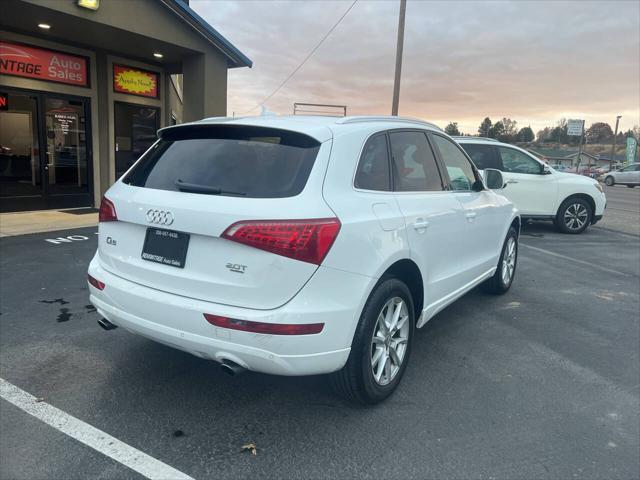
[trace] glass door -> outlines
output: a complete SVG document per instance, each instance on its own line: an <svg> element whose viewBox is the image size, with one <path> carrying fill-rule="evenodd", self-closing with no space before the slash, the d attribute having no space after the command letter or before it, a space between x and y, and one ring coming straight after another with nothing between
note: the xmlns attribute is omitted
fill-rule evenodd
<svg viewBox="0 0 640 480"><path fill-rule="evenodd" d="M87 118L88 105L86 100L51 96L47 95L44 100L46 144L44 171L45 187L45 194L49 205L58 207L87 205L91 204L90 185L90 162L89 133Z"/></svg>
<svg viewBox="0 0 640 480"><path fill-rule="evenodd" d="M92 187L92 164L89 117L90 107L88 99L71 97L46 93L9 89L0 89L3 100L0 112L0 211L5 212L61 208L85 207L93 204Z"/></svg>
<svg viewBox="0 0 640 480"><path fill-rule="evenodd" d="M38 96L33 94L17 92L1 92L5 100L4 106L0 113L0 203L2 211L33 209L44 207L43 189L39 148L38 107Z"/></svg>

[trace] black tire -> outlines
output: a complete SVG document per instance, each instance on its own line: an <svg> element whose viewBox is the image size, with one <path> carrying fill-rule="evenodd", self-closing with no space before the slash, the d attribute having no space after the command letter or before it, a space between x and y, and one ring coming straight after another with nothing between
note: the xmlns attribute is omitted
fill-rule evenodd
<svg viewBox="0 0 640 480"><path fill-rule="evenodd" d="M636 186L634 185L629 185L628 183L627 187L629 188L633 188Z"/></svg>
<svg viewBox="0 0 640 480"><path fill-rule="evenodd" d="M561 233L572 234L577 234L581 233L591 224L593 217L593 212L591 206L588 201L580 197L570 197L563 202L559 208L554 222L556 227Z"/></svg>
<svg viewBox="0 0 640 480"><path fill-rule="evenodd" d="M500 295L506 293L510 288L513 283L516 271L518 254L518 235L515 228L511 227L508 232L503 245L496 272L493 276L482 284L483 290L489 293ZM505 257L507 256L510 245L510 239L513 239L514 254L511 272L507 281L506 282L503 273L508 266L505 262Z"/></svg>
<svg viewBox="0 0 640 480"><path fill-rule="evenodd" d="M365 305L355 332L349 357L345 366L340 370L331 374L330 379L333 389L342 397L353 402L363 404L375 404L384 400L394 392L401 380L409 360L415 329L415 316L413 300L408 287L399 279L392 277L383 277L370 295ZM379 384L374 377L372 362L372 355L376 347L373 342L374 331L378 326L378 319L387 303L395 298L401 298L405 303L408 316L408 337L399 368L386 385Z"/></svg>
<svg viewBox="0 0 640 480"><path fill-rule="evenodd" d="M615 185L615 181L613 177L611 176L607 176L605 179L605 183L607 186L611 186Z"/></svg>

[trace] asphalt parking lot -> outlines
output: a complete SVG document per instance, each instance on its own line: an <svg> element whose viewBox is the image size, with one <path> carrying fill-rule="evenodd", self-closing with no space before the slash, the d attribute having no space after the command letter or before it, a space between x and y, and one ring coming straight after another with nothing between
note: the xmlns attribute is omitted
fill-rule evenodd
<svg viewBox="0 0 640 480"><path fill-rule="evenodd" d="M640 215L639 211L640 207L640 187L631 188L623 186L616 186L610 187L604 186L607 197L607 207L603 220L597 224L599 228L605 228L613 230L633 234L640 237Z"/></svg>
<svg viewBox="0 0 640 480"><path fill-rule="evenodd" d="M96 325L97 315L87 302L86 267L96 248L95 228L0 238L0 377L41 400L193 478L235 479L240 478L638 478L640 474L640 188L613 187L607 190L609 201L604 221L579 236L560 235L545 223L528 224L522 232L518 273L510 293L496 298L475 290L435 317L418 334L407 373L398 391L386 403L368 409L347 405L331 393L324 377L288 378L249 373L231 379L212 363L119 330L106 332ZM139 474L35 418L5 400L0 400L0 478L144 478ZM248 441L257 445L257 455L239 451Z"/></svg>

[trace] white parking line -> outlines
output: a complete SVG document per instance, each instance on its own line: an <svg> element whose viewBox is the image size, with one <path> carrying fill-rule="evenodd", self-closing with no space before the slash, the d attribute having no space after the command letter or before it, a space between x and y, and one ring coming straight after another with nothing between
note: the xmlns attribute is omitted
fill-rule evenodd
<svg viewBox="0 0 640 480"><path fill-rule="evenodd" d="M627 273L616 270L611 269L585 261L577 259L537 247L534 247L521 242L519 242L519 245L524 246L530 249L556 257L571 261L579 264L587 266L591 268L613 274L625 276L634 276Z"/></svg>
<svg viewBox="0 0 640 480"><path fill-rule="evenodd" d="M130 446L102 431L44 402L38 402L37 398L0 377L0 397L6 400L31 415L72 438L86 445L150 479L165 480L169 479L186 480L193 480L193 478L154 458Z"/></svg>

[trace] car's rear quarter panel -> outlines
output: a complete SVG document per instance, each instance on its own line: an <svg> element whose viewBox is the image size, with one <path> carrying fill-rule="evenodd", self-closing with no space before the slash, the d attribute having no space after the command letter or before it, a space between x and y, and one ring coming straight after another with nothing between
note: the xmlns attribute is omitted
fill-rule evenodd
<svg viewBox="0 0 640 480"><path fill-rule="evenodd" d="M379 131L389 129L388 125L373 125L366 128L345 125L340 127L340 134L335 137L323 189L323 194L326 201L342 223L341 231L323 265L376 278L380 277L389 266L401 258L410 258L409 246L404 232L405 222L394 195L390 192L376 192L356 190L353 185L354 175L363 145L369 136Z"/></svg>

